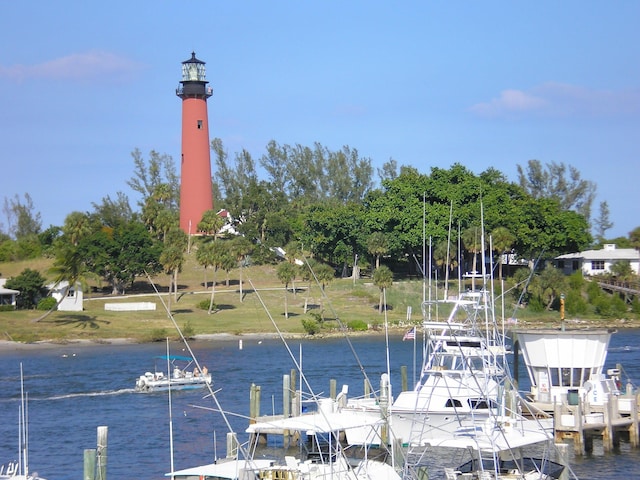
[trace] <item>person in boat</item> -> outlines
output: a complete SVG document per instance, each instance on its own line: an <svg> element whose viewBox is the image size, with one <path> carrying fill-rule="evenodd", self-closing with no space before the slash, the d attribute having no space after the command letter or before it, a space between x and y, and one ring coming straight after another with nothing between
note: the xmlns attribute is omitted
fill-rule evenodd
<svg viewBox="0 0 640 480"><path fill-rule="evenodd" d="M208 370L206 366L204 365L203 364L202 371L203 376L207 376L208 372Z"/></svg>
<svg viewBox="0 0 640 480"><path fill-rule="evenodd" d="M200 374L198 369L196 366L193 371L193 375L194 377L198 377Z"/></svg>

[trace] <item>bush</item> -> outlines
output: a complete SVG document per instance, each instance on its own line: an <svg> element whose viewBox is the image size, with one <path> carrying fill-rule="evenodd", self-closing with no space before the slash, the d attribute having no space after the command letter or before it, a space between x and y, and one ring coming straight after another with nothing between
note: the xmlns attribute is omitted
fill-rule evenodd
<svg viewBox="0 0 640 480"><path fill-rule="evenodd" d="M529 310L533 312L538 313L543 312L545 309L544 305L540 297L536 296L530 299L528 306Z"/></svg>
<svg viewBox="0 0 640 480"><path fill-rule="evenodd" d="M193 327L191 323L188 321L183 325L182 329L182 333L185 338L189 339L193 338L195 332Z"/></svg>
<svg viewBox="0 0 640 480"><path fill-rule="evenodd" d="M209 310L210 302L210 298L197 302L197 306L199 309L208 311ZM216 306L215 301L212 306L212 310L216 310Z"/></svg>
<svg viewBox="0 0 640 480"><path fill-rule="evenodd" d="M312 335L317 334L320 330L320 324L317 320L308 318L303 318L301 321L304 329L307 334Z"/></svg>
<svg viewBox="0 0 640 480"><path fill-rule="evenodd" d="M566 295L565 306L566 311L569 315L576 316L583 316L588 313L589 308L587 303L579 291L572 290Z"/></svg>
<svg viewBox="0 0 640 480"><path fill-rule="evenodd" d="M366 322L360 319L356 319L348 322L347 326L350 330L355 331L366 331L368 330L368 326Z"/></svg>
<svg viewBox="0 0 640 480"><path fill-rule="evenodd" d="M167 330L163 328L158 328L160 329L154 329L150 332L149 337L149 341L156 342L161 341L165 341L168 335Z"/></svg>
<svg viewBox="0 0 640 480"><path fill-rule="evenodd" d="M56 298L50 297L45 297L40 300L37 305L37 309L39 310L48 311L54 308L57 302Z"/></svg>

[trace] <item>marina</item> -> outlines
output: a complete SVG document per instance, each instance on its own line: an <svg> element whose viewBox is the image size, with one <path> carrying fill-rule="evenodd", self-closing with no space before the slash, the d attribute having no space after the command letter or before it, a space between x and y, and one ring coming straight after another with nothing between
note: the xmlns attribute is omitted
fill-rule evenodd
<svg viewBox="0 0 640 480"><path fill-rule="evenodd" d="M2 350L0 356L5 367L0 378L0 386L6 394L0 401L3 405L0 426L0 453L3 459L9 459L15 451L16 423L10 412L16 411L19 400L19 361L25 363L25 379L30 401L30 456L32 469L45 473L48 479L76 479L82 476L82 454L84 449L95 447L97 426L109 425L109 461L107 472L109 478L161 479L170 470L169 453L169 425L165 395L136 395L130 381L152 357L164 353L165 345L158 343L139 345L64 345L16 351ZM198 341L190 343L197 358L208 365L214 379L225 377L224 386L218 394L221 404L241 414L250 412L250 394L252 386L259 385L261 392L261 414L282 414L282 378L294 367L278 339L244 337L242 350L236 341ZM176 470L209 463L226 455L226 428L219 415L193 406L210 404L200 390L176 392L173 396L175 454ZM332 377L338 386L349 383L351 397L363 396L365 392L362 376L343 339L297 340L302 352L305 371L316 393L330 395ZM611 453L605 453L602 442L595 440L591 454L578 456L571 451L571 467L581 479L614 478L631 478L640 466L639 452L624 440ZM640 372L640 330L618 331L609 343L606 369L621 364L625 367L624 384L628 377L634 384ZM353 338L354 348L362 358L363 366L373 379L386 371L383 337L376 335ZM391 381L398 385L402 383L402 367L406 366L411 378L413 354L410 344L397 335L390 340ZM246 417L230 416L230 422L242 442L249 421ZM435 478L442 474L447 457L442 453L429 460ZM528 390L527 373L521 364L521 390ZM104 369L109 364L119 364L119 369ZM172 344L171 351L179 352L180 346ZM52 448L51 438L59 439Z"/></svg>

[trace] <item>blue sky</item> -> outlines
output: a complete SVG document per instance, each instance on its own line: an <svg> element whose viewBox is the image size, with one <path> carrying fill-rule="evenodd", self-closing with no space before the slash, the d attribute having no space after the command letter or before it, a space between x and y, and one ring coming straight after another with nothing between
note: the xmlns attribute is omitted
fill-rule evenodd
<svg viewBox="0 0 640 480"><path fill-rule="evenodd" d="M89 211L106 196L126 192L133 205L138 199L125 183L133 176L132 153L137 147L147 159L151 149L180 159L181 100L174 94L181 75L181 64L193 52L207 64L207 77L215 93L208 101L211 138L220 137L231 156L244 148L258 161L270 139L282 144L322 145L336 150L347 144L379 167L390 158L428 174L432 166L447 168L459 162L477 174L492 166L516 182L516 164L525 166L530 159L576 166L584 179L597 183L596 214L600 201L608 201L614 226L606 236L625 236L640 223L637 186L640 181L640 2L630 1L443 2L427 1L161 1L32 1L0 3L0 153L2 160L0 200L29 193L45 227L62 224L66 215L74 210ZM6 230L6 216L0 213L0 221Z"/></svg>

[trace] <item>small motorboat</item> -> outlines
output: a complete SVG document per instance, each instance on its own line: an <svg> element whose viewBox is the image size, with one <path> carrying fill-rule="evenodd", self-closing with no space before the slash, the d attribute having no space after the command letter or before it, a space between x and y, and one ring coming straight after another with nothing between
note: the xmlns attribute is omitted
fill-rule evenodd
<svg viewBox="0 0 640 480"><path fill-rule="evenodd" d="M168 367L168 374L156 368L153 372L146 372L136 380L135 390L139 392L150 392L165 391L170 389L175 390L179 390L203 388L211 383L211 376L206 366L202 366L202 371L193 366L194 362L193 358L184 356L168 355L156 357L156 361L163 360Z"/></svg>

